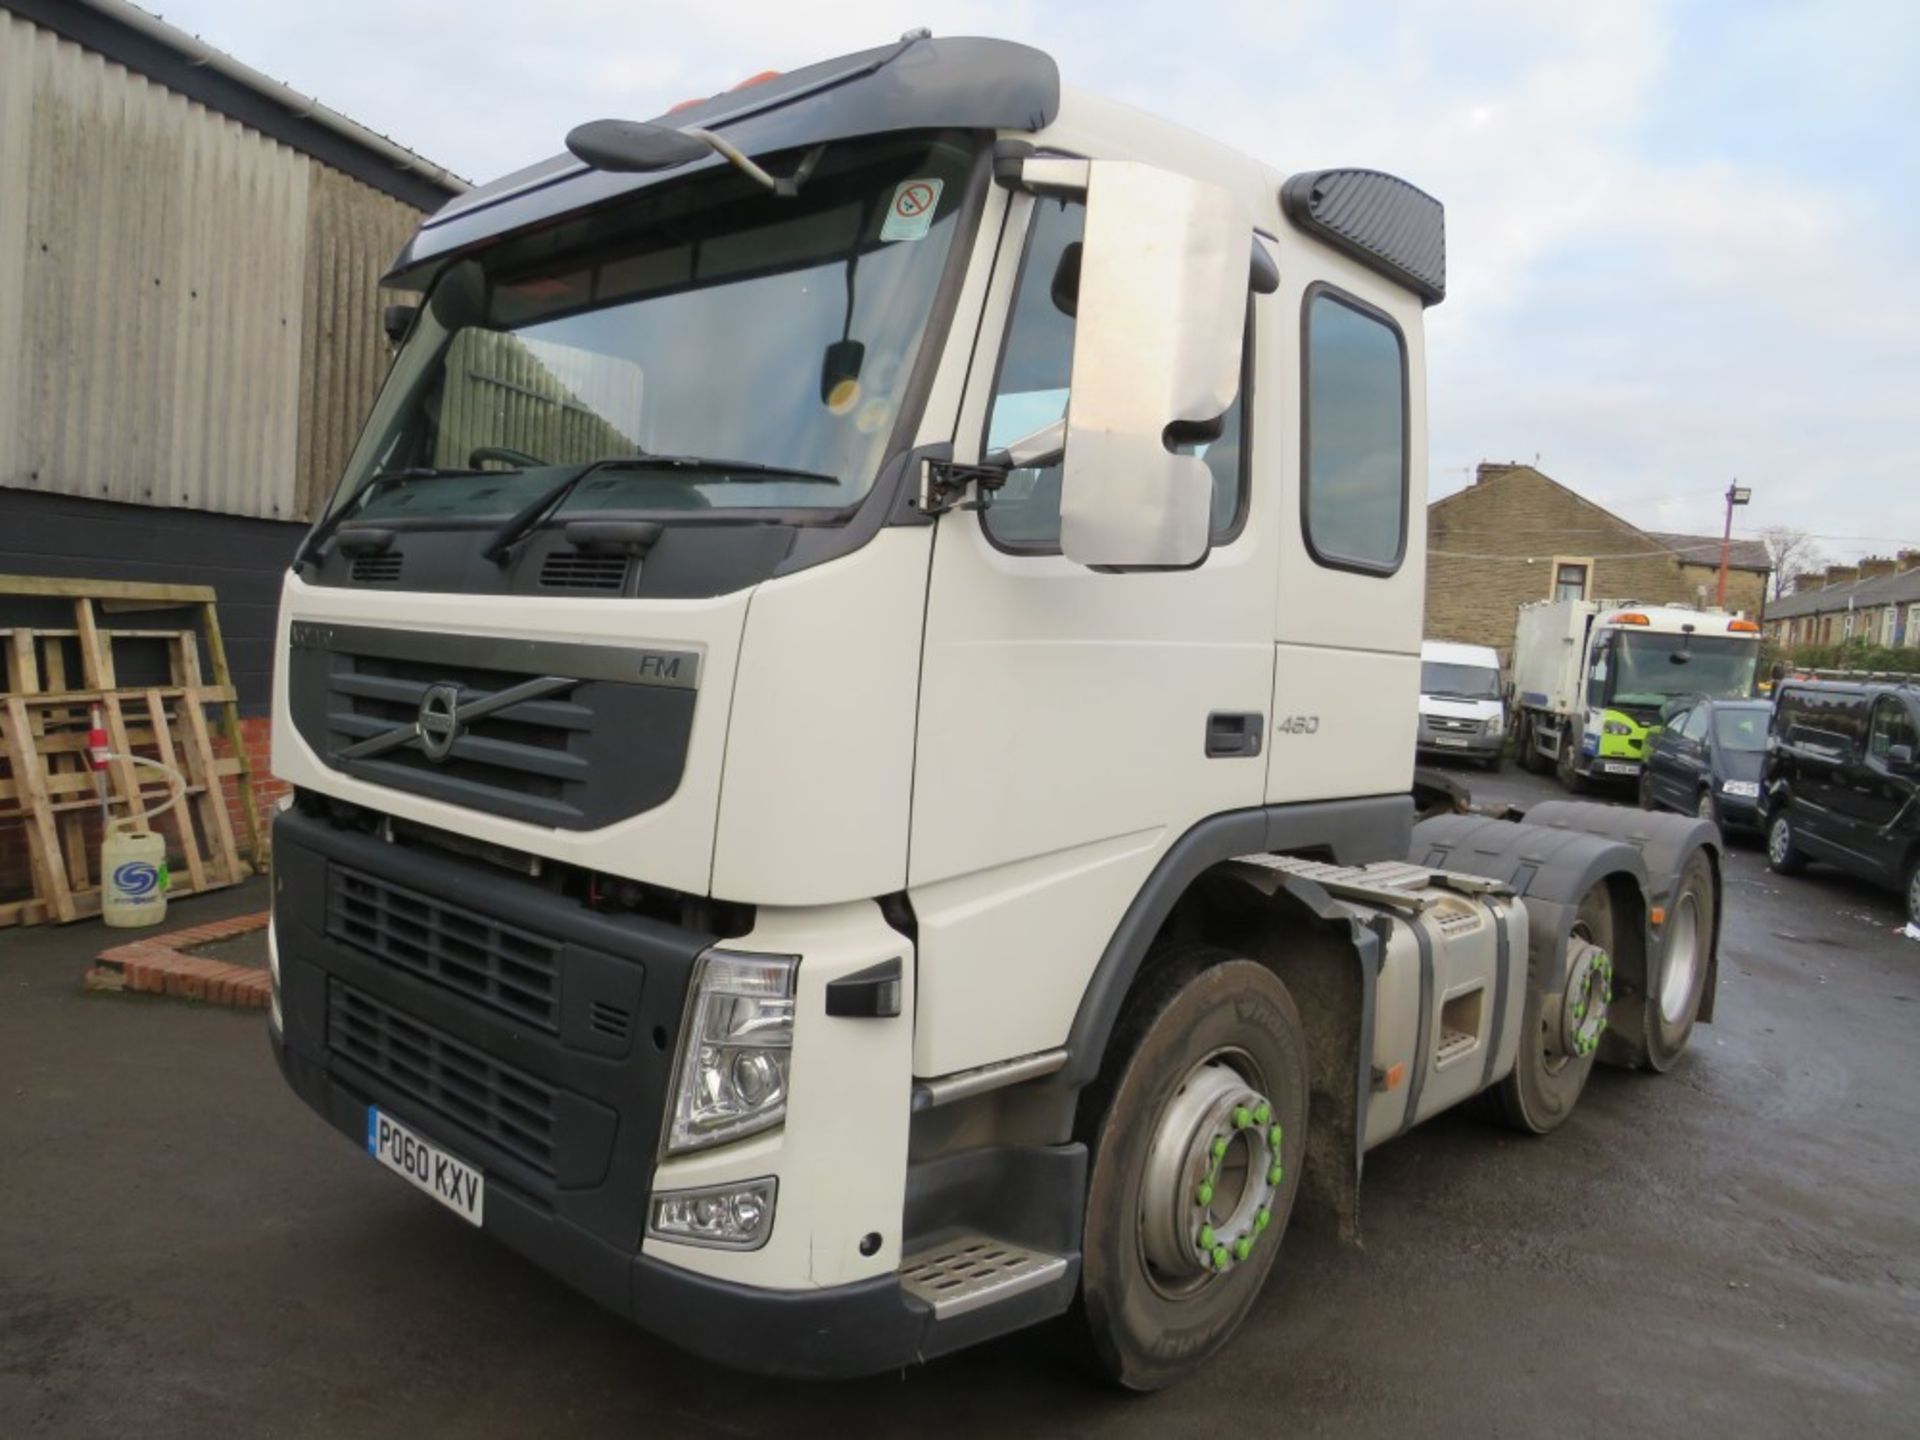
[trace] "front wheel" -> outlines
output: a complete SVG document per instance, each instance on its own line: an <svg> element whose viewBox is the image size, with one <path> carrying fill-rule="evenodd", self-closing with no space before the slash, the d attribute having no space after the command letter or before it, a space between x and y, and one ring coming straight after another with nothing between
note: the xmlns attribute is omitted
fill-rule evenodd
<svg viewBox="0 0 1920 1440"><path fill-rule="evenodd" d="M1920 928L1920 855L1917 855L1910 865L1906 879L1905 894L1909 923Z"/></svg>
<svg viewBox="0 0 1920 1440"><path fill-rule="evenodd" d="M1703 789L1699 794L1696 810L1697 818L1719 825L1718 809L1711 791Z"/></svg>
<svg viewBox="0 0 1920 1440"><path fill-rule="evenodd" d="M1777 873L1790 876L1800 873L1805 868L1806 860L1798 845L1787 810L1783 808L1772 817L1768 824L1766 835L1768 865Z"/></svg>
<svg viewBox="0 0 1920 1440"><path fill-rule="evenodd" d="M1271 1270L1296 1196L1305 1154L1308 1107L1307 1046L1298 1012L1284 984L1266 966L1197 944L1165 950L1122 1015L1100 1076L1083 1103L1081 1133L1090 1146L1091 1162L1084 1240L1080 1319L1099 1368L1117 1384L1140 1392L1160 1389L1194 1370L1230 1340Z"/></svg>
<svg viewBox="0 0 1920 1440"><path fill-rule="evenodd" d="M1586 794L1590 787L1588 780L1579 770L1579 746L1577 737L1570 724L1564 732L1558 760L1558 777L1563 787L1573 794Z"/></svg>
<svg viewBox="0 0 1920 1440"><path fill-rule="evenodd" d="M1638 780L1637 795L1640 808L1645 811L1655 811L1658 807L1653 791L1650 765L1643 768Z"/></svg>

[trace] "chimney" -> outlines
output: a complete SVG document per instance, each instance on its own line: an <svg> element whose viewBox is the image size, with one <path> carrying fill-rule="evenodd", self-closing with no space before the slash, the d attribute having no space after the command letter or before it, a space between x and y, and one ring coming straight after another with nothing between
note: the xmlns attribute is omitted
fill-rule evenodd
<svg viewBox="0 0 1920 1440"><path fill-rule="evenodd" d="M1825 588L1826 580L1823 572L1808 571L1800 573L1792 579L1790 594L1804 594L1814 592Z"/></svg>
<svg viewBox="0 0 1920 1440"><path fill-rule="evenodd" d="M1895 573L1897 567L1894 559L1876 556L1863 558L1858 564L1858 574L1863 581Z"/></svg>
<svg viewBox="0 0 1920 1440"><path fill-rule="evenodd" d="M1905 573L1920 567L1920 550L1910 549L1900 550L1895 558L1896 569L1898 573Z"/></svg>
<svg viewBox="0 0 1920 1440"><path fill-rule="evenodd" d="M1824 587L1827 588L1850 583L1858 579L1858 571L1856 567L1838 564L1828 565L1824 573Z"/></svg>

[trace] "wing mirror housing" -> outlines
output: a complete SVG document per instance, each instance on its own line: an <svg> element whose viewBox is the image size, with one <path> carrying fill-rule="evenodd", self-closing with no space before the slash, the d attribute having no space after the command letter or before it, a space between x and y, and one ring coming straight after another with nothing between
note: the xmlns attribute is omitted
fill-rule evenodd
<svg viewBox="0 0 1920 1440"><path fill-rule="evenodd" d="M1887 765L1889 770L1905 774L1912 774L1916 768L1916 759L1914 746L1906 744L1895 744L1890 746L1887 755Z"/></svg>
<svg viewBox="0 0 1920 1440"><path fill-rule="evenodd" d="M1085 234L1077 256L1068 253L1052 280L1053 301L1076 317L1069 403L1062 437L1061 546L1067 559L1094 568L1178 568L1201 562L1208 550L1214 482L1204 460L1173 448L1213 433L1240 386L1252 219L1225 188L1136 162L1029 157L1020 162L1019 185L1036 193L1085 195Z"/></svg>

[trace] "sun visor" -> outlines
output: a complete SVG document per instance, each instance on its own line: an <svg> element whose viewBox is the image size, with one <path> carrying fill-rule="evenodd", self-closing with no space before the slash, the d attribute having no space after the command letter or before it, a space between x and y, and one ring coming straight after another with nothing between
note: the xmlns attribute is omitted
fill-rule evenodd
<svg viewBox="0 0 1920 1440"><path fill-rule="evenodd" d="M916 38L823 62L702 100L656 118L656 123L712 129L751 157L853 137L917 129L1040 130L1058 114L1061 87L1056 63L1042 51L1012 42L977 38ZM415 289L450 256L525 229L727 163L716 154L671 170L644 173L610 173L592 169L568 153L462 194L427 220L395 262L383 283Z"/></svg>

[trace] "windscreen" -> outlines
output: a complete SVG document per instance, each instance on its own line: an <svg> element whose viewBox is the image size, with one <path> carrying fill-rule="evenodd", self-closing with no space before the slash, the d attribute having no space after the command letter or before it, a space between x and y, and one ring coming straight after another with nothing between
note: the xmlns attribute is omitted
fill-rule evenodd
<svg viewBox="0 0 1920 1440"><path fill-rule="evenodd" d="M956 230L977 141L959 134L845 141L826 150L796 196L777 196L727 168L458 262L437 280L350 463L335 504L345 503L373 480L355 517L420 518L510 514L576 468L598 460L677 456L686 463L593 471L567 500L567 512L834 510L854 505L871 487L898 420ZM799 160L768 161L781 174Z"/></svg>
<svg viewBox="0 0 1920 1440"><path fill-rule="evenodd" d="M1423 663L1421 669L1421 694L1432 697L1465 700L1496 700L1500 698L1499 671L1488 667L1428 661Z"/></svg>
<svg viewBox="0 0 1920 1440"><path fill-rule="evenodd" d="M1609 703L1624 706L1658 706L1667 698L1683 695L1702 695L1709 698L1733 698L1751 695L1758 658L1758 638L1648 633L1624 630L1617 631L1612 653L1613 672Z"/></svg>
<svg viewBox="0 0 1920 1440"><path fill-rule="evenodd" d="M1720 749L1733 752L1757 752L1765 749L1770 713L1768 707L1738 708L1720 708L1715 715L1715 736Z"/></svg>

